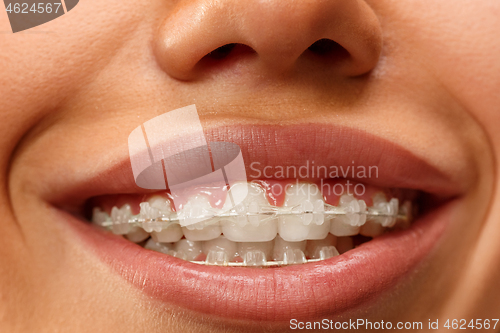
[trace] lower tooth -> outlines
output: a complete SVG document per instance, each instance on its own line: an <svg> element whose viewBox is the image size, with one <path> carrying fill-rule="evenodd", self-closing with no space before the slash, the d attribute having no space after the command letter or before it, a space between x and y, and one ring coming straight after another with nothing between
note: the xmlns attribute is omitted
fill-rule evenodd
<svg viewBox="0 0 500 333"><path fill-rule="evenodd" d="M213 260L225 260L225 262L229 262L235 257L237 250L237 244L229 240L223 236L218 237L218 238L204 242L203 245L203 251L207 256L207 263L212 263Z"/></svg>
<svg viewBox="0 0 500 333"><path fill-rule="evenodd" d="M209 250L206 259L206 263L212 265L226 265L230 261L229 256L227 252L223 250Z"/></svg>
<svg viewBox="0 0 500 333"><path fill-rule="evenodd" d="M364 236L371 237L376 237L381 235L384 231L384 227L379 223L373 220L369 220L361 227L359 233Z"/></svg>
<svg viewBox="0 0 500 333"><path fill-rule="evenodd" d="M125 235L127 239L135 243L139 243L145 240L149 237L149 233L148 233L143 229L139 227L134 227L130 232Z"/></svg>
<svg viewBox="0 0 500 333"><path fill-rule="evenodd" d="M247 252L255 251L259 251L263 253L266 257L267 258L271 258L273 253L274 243L273 241L269 241L267 242L244 242L238 243L238 252L242 258L243 257L244 257Z"/></svg>
<svg viewBox="0 0 500 333"><path fill-rule="evenodd" d="M267 262L266 256L264 252L263 251L255 250L254 250L246 252L243 256L243 261L245 266L264 266Z"/></svg>
<svg viewBox="0 0 500 333"><path fill-rule="evenodd" d="M303 251L299 249L291 249L291 248L284 251L283 256L283 264L287 265L292 264L297 264L304 263L307 261L305 255Z"/></svg>
<svg viewBox="0 0 500 333"><path fill-rule="evenodd" d="M186 258L185 260L192 261L196 259L201 253L202 255L202 246L201 242L196 242L185 239L182 239L175 243L174 249L176 252L184 254Z"/></svg>
<svg viewBox="0 0 500 333"><path fill-rule="evenodd" d="M146 249L159 252L166 254L168 254L170 253L168 252L173 250L173 245L168 243L160 243L156 242L152 239L149 239L146 243L144 247Z"/></svg>
<svg viewBox="0 0 500 333"><path fill-rule="evenodd" d="M331 222L330 233L334 235L339 237L344 236L351 236L356 235L360 232L360 227L350 225L346 219L348 219L344 216L338 216L334 218L333 218Z"/></svg>
<svg viewBox="0 0 500 333"><path fill-rule="evenodd" d="M151 234L151 238L157 242L174 243L178 241L182 238L183 234L181 227L177 224L173 224L171 225L159 232L155 231L154 230Z"/></svg>
<svg viewBox="0 0 500 333"><path fill-rule="evenodd" d="M306 250L306 254L312 259L320 259L320 251L324 248L333 247L335 246L337 241L337 237L331 234L329 234L325 239L319 240L311 240L307 241Z"/></svg>
<svg viewBox="0 0 500 333"><path fill-rule="evenodd" d="M326 247L322 247L317 253L317 259L323 260L331 258L335 256L338 256L339 254L338 250L333 246L324 246Z"/></svg>
<svg viewBox="0 0 500 333"><path fill-rule="evenodd" d="M274 244L273 259L277 261L283 261L285 257L285 253L289 252L288 258L291 258L290 253L294 254L294 250L298 250L304 252L306 248L306 241L295 242L291 242L285 241L281 236L277 236Z"/></svg>

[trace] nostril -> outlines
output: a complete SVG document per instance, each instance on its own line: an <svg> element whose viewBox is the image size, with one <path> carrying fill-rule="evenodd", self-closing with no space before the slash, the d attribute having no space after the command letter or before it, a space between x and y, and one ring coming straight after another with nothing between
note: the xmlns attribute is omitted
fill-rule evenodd
<svg viewBox="0 0 500 333"><path fill-rule="evenodd" d="M206 56L213 59L218 59L216 60L222 59L228 56L232 51L235 48L236 44L234 43L230 43L232 44L227 44L220 47L211 52Z"/></svg>
<svg viewBox="0 0 500 333"><path fill-rule="evenodd" d="M314 53L318 55L331 55L335 53L339 53L346 52L346 50L340 45L334 41L329 39L320 39L311 45L308 49L309 50Z"/></svg>

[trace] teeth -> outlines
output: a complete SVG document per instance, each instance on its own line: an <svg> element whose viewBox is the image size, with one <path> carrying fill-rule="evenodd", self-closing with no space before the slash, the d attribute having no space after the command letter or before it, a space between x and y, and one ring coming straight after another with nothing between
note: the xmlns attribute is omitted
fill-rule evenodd
<svg viewBox="0 0 500 333"><path fill-rule="evenodd" d="M185 260L192 261L196 259L201 253L202 255L202 246L201 242L190 241L190 240L185 239L181 239L181 240L175 243L174 249L177 253L178 256L185 256Z"/></svg>
<svg viewBox="0 0 500 333"><path fill-rule="evenodd" d="M334 235L339 237L344 236L351 236L356 235L359 233L360 227L350 225L347 217L342 215L336 217L332 219L331 224L330 233Z"/></svg>
<svg viewBox="0 0 500 333"><path fill-rule="evenodd" d="M124 235L128 233L131 229L129 223L128 225L128 220L132 217L130 205L126 204L120 209L113 207L111 211L111 218L113 223L112 228L113 233L120 235Z"/></svg>
<svg viewBox="0 0 500 333"><path fill-rule="evenodd" d="M246 216L231 218L226 218L221 221L222 231L225 237L230 240L236 242L264 242L273 240L277 234L277 218L270 217L266 215L260 216ZM261 187L250 182L247 186L248 194L244 201L239 204L235 209L236 211L249 212L247 213L257 214L272 207L265 197L265 193ZM232 193L227 194L231 195Z"/></svg>
<svg viewBox="0 0 500 333"><path fill-rule="evenodd" d="M388 203L385 196L383 193L377 193L373 198L373 208L370 209L377 211L380 214L385 215L389 215L387 216L374 217L370 218L370 220L378 222L381 226L386 227L393 227L397 221L395 217L399 211L399 200L393 197Z"/></svg>
<svg viewBox="0 0 500 333"><path fill-rule="evenodd" d="M265 253L261 251L255 250L254 250L246 252L243 256L243 261L245 266L263 266L267 263L267 259Z"/></svg>
<svg viewBox="0 0 500 333"><path fill-rule="evenodd" d="M267 242L246 242L238 243L238 252L241 257L245 260L247 253L254 252L262 253L264 259L271 258L272 258L273 253L274 243L273 241L269 241Z"/></svg>
<svg viewBox="0 0 500 333"><path fill-rule="evenodd" d="M168 243L160 243L156 242L152 239L149 239L146 243L144 247L146 249L155 251L160 252L165 254L169 254L169 252L173 250L173 245Z"/></svg>
<svg viewBox="0 0 500 333"><path fill-rule="evenodd" d="M285 241L281 236L277 236L274 244L273 259L277 261L285 261L286 258L290 263L291 260L295 260L295 253L298 255L297 259L301 259L303 257L298 254L299 252L294 252L297 250L303 255L306 248L306 241L295 242L291 242ZM305 254L304 257L305 259Z"/></svg>
<svg viewBox="0 0 500 333"><path fill-rule="evenodd" d="M161 231L161 224L160 222L152 221L148 221L151 219L156 219L160 217L161 217L161 213L159 209L155 207L151 207L149 202L144 202L140 203L140 212L139 217L142 219L149 220L142 223L142 225L143 229L147 232L157 231L157 232Z"/></svg>
<svg viewBox="0 0 500 333"><path fill-rule="evenodd" d="M150 235L143 229L139 227L133 227L130 232L129 232L125 235L127 239L135 243L139 243L147 239Z"/></svg>
<svg viewBox="0 0 500 333"><path fill-rule="evenodd" d="M218 237L218 238L204 242L203 245L203 252L207 255L206 262L209 264L216 264L225 265L234 258L237 252L237 244L229 240L223 236Z"/></svg>
<svg viewBox="0 0 500 333"><path fill-rule="evenodd" d="M216 222L213 218L203 221L198 217L203 216L210 216L216 214L215 209L211 207L210 203L207 197L203 195L197 195L190 198L179 214L180 218L183 219L186 226L182 227L182 232L187 239L193 241L206 241L214 239L220 236L222 232L219 222Z"/></svg>
<svg viewBox="0 0 500 333"><path fill-rule="evenodd" d="M183 237L183 233L181 228L180 225L176 224L171 224L166 228L161 230L160 232L154 231L151 233L151 237L155 242L173 243L178 241Z"/></svg>
<svg viewBox="0 0 500 333"><path fill-rule="evenodd" d="M307 241L306 252L310 258L315 259L326 259L326 255L328 259L334 255L328 256L330 253L338 253L335 247L337 239L338 238L330 234L324 239L320 240L313 240Z"/></svg>
<svg viewBox="0 0 500 333"><path fill-rule="evenodd" d="M104 227L104 223L110 220L110 216L105 212L103 212L100 208L96 207L93 209L92 222L95 224Z"/></svg>
<svg viewBox="0 0 500 333"><path fill-rule="evenodd" d="M164 253L185 260L217 265L240 266L272 266L305 263L307 258L313 261L328 259L353 249L353 236L359 234L369 237L376 237L382 234L389 228L401 228L404 223L408 226L413 211L411 202L405 202L400 208L398 199L393 198L388 201L384 193L380 192L373 197L373 206L367 207L365 202L350 195L341 195L338 206L332 206L324 202L317 185L305 183L296 183L287 188L283 207L276 207L269 204L263 188L259 184L242 182L232 186L222 210L211 207L208 197L202 194L190 197L182 209L176 213L170 200L160 196L156 196L140 204L140 214L132 217L131 206L113 207L109 215L97 207L93 209L92 223L110 229L116 234L123 235L132 242L144 244L144 248ZM242 202L232 207L233 197L244 198Z"/></svg>
<svg viewBox="0 0 500 333"><path fill-rule="evenodd" d="M356 200L353 196L347 195L342 195L339 202L339 206L343 208L346 213L345 217L345 221L350 225L355 227L358 226L362 226L366 221L366 215L367 209L366 203L362 200Z"/></svg>
<svg viewBox="0 0 500 333"><path fill-rule="evenodd" d="M279 216L278 233L284 240L292 242L302 241L308 239L321 239L326 237L330 229L330 221L326 221L317 214L312 214L315 210L319 213L320 208L319 201L322 201L322 196L318 187L313 184L300 183L288 186L284 204L284 207L289 207L293 210L302 212L301 216Z"/></svg>

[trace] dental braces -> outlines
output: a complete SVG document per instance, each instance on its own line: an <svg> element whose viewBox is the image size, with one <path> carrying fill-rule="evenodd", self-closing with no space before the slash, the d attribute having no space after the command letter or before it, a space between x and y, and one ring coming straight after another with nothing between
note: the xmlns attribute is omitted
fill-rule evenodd
<svg viewBox="0 0 500 333"><path fill-rule="evenodd" d="M364 224L367 218L374 219L381 219L383 227L392 227L396 221L411 221L412 204L407 200L400 208L398 200L394 198L387 202L378 203L368 208L363 200L357 200L351 197L346 198L342 197L339 206L330 205L320 200L315 202L307 201L299 205L288 207L260 206L253 203L246 205L241 204L228 211L221 213L212 212L206 209L202 210L201 214L191 214L171 212L162 213L158 210L160 216L152 218L143 217L144 213L134 216L125 216L121 214L114 219L104 213L98 212L106 215L99 215L94 222L102 227L112 230L121 226L136 227L142 227L148 232L163 230L174 224L179 224L188 228L199 229L216 223L223 219L235 219L236 223L243 224L249 223L255 225L282 216L297 216L303 218L304 224L308 225L322 220L325 221L339 217L346 217L355 226ZM200 221L189 223L185 221Z"/></svg>

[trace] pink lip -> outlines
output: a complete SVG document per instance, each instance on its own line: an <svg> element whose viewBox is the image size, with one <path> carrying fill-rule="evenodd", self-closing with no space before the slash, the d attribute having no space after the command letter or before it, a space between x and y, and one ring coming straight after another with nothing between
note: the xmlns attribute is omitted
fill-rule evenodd
<svg viewBox="0 0 500 333"><path fill-rule="evenodd" d="M165 302L200 312L224 317L253 320L286 321L292 318L311 318L339 313L354 308L390 288L427 256L436 245L450 219L456 201L449 201L414 223L410 229L389 234L369 242L343 255L318 263L270 269L230 268L201 266L148 250L114 235L100 231L59 209L63 222L70 225L80 239L99 257L127 280L145 293ZM241 147L249 175L249 164L259 162L261 166L302 166L308 160L320 165L350 166L354 160L356 165L378 165L379 177L360 181L378 186L415 189L449 198L463 193L463 186L452 179L460 179L460 175L451 175L437 169L400 146L360 130L328 125L308 124L283 127L272 125L216 127L206 132L207 140L233 142ZM82 182L74 184L59 184L56 176L52 180L56 187L67 189L54 194L47 194L46 199L57 207L79 207L89 197L106 194L146 192L135 185L128 156L124 156L121 162Z"/></svg>

